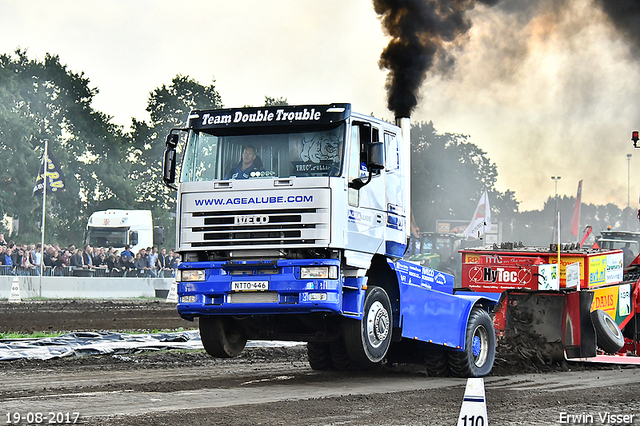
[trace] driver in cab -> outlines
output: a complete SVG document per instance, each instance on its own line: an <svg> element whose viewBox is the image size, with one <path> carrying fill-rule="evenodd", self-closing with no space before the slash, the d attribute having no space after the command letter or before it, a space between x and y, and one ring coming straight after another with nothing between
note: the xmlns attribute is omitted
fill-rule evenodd
<svg viewBox="0 0 640 426"><path fill-rule="evenodd" d="M224 179L248 179L252 171L257 170L259 167L255 148L252 146L244 146L240 162L231 170L227 174Z"/></svg>

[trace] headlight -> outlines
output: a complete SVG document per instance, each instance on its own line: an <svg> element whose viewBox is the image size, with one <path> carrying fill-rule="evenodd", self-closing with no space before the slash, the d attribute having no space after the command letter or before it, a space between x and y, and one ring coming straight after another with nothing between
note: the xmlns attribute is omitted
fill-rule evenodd
<svg viewBox="0 0 640 426"><path fill-rule="evenodd" d="M337 273L338 269L337 266L310 266L306 267L300 267L300 279L337 279Z"/></svg>
<svg viewBox="0 0 640 426"><path fill-rule="evenodd" d="M181 276L180 282L181 281L205 281L205 271L203 270L180 270Z"/></svg>

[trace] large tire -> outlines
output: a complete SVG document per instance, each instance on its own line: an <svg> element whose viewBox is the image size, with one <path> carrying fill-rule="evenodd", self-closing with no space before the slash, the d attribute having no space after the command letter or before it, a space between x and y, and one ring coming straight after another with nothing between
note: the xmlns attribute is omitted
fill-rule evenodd
<svg viewBox="0 0 640 426"><path fill-rule="evenodd" d="M240 354L246 345L247 338L242 328L236 319L226 316L203 316L199 318L199 327L201 339L206 352L210 355L217 358L231 358Z"/></svg>
<svg viewBox="0 0 640 426"><path fill-rule="evenodd" d="M462 351L453 351L449 352L449 365L452 375L459 377L482 377L488 375L491 371L495 360L496 344L495 330L491 319L487 311L479 307L474 307L472 310L468 320L466 331L465 349Z"/></svg>
<svg viewBox="0 0 640 426"><path fill-rule="evenodd" d="M446 351L440 350L435 349L426 351L425 356L425 364L427 373L429 377L444 377L449 376L450 372L449 361L448 356Z"/></svg>
<svg viewBox="0 0 640 426"><path fill-rule="evenodd" d="M596 330L597 346L606 353L617 353L624 345L624 337L622 332L613 318L608 313L603 310L593 310L590 315L594 326Z"/></svg>
<svg viewBox="0 0 640 426"><path fill-rule="evenodd" d="M330 343L330 349L332 368L338 371L357 371L365 369L370 365L368 364L364 365L361 363L354 361L350 356L346 348L344 341L340 340L336 340Z"/></svg>
<svg viewBox="0 0 640 426"><path fill-rule="evenodd" d="M323 342L307 342L307 351L308 359L310 366L313 370L326 370L332 368L331 351L330 344Z"/></svg>
<svg viewBox="0 0 640 426"><path fill-rule="evenodd" d="M391 303L385 290L376 286L372 286L368 289L365 299L363 316L362 320L347 319L344 323L343 334L345 346L350 359L364 365L378 363L383 360L389 348L391 342L393 322Z"/></svg>

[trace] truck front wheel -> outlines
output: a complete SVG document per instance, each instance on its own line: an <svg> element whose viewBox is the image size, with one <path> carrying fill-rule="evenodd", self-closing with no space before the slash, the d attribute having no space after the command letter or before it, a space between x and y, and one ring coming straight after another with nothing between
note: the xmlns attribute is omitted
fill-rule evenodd
<svg viewBox="0 0 640 426"><path fill-rule="evenodd" d="M356 362L371 363L378 363L384 358L390 346L393 322L391 304L386 291L380 287L372 286L367 293L365 299L363 316L362 320L345 319L344 328L344 342L350 358Z"/></svg>
<svg viewBox="0 0 640 426"><path fill-rule="evenodd" d="M483 377L490 373L494 364L496 348L495 335L495 331L492 320L487 311L479 307L473 307L467 323L466 334L465 347L463 351L455 351L449 352L449 364L452 375L459 377Z"/></svg>
<svg viewBox="0 0 640 426"><path fill-rule="evenodd" d="M206 352L210 355L217 358L230 358L239 355L245 347L247 339L245 334L237 320L231 317L223 316L204 316L199 318L199 327L201 339Z"/></svg>

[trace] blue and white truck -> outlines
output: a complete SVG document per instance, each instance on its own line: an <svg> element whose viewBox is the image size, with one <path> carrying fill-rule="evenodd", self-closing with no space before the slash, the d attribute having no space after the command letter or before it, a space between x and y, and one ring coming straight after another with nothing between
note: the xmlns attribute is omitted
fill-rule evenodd
<svg viewBox="0 0 640 426"><path fill-rule="evenodd" d="M477 377L491 373L496 345L493 324L488 312L494 301L471 295L453 295L453 276L402 260L409 237L410 177L409 118L399 118L396 125L352 111L349 103L323 105L277 106L190 111L185 127L172 129L166 139L163 176L166 185L177 190L177 249L182 258L177 277L179 315L188 320L198 319L203 345L211 356L224 358L239 355L248 340L279 340L307 342L309 363L313 369L358 369L385 361L425 361L429 374Z"/></svg>

